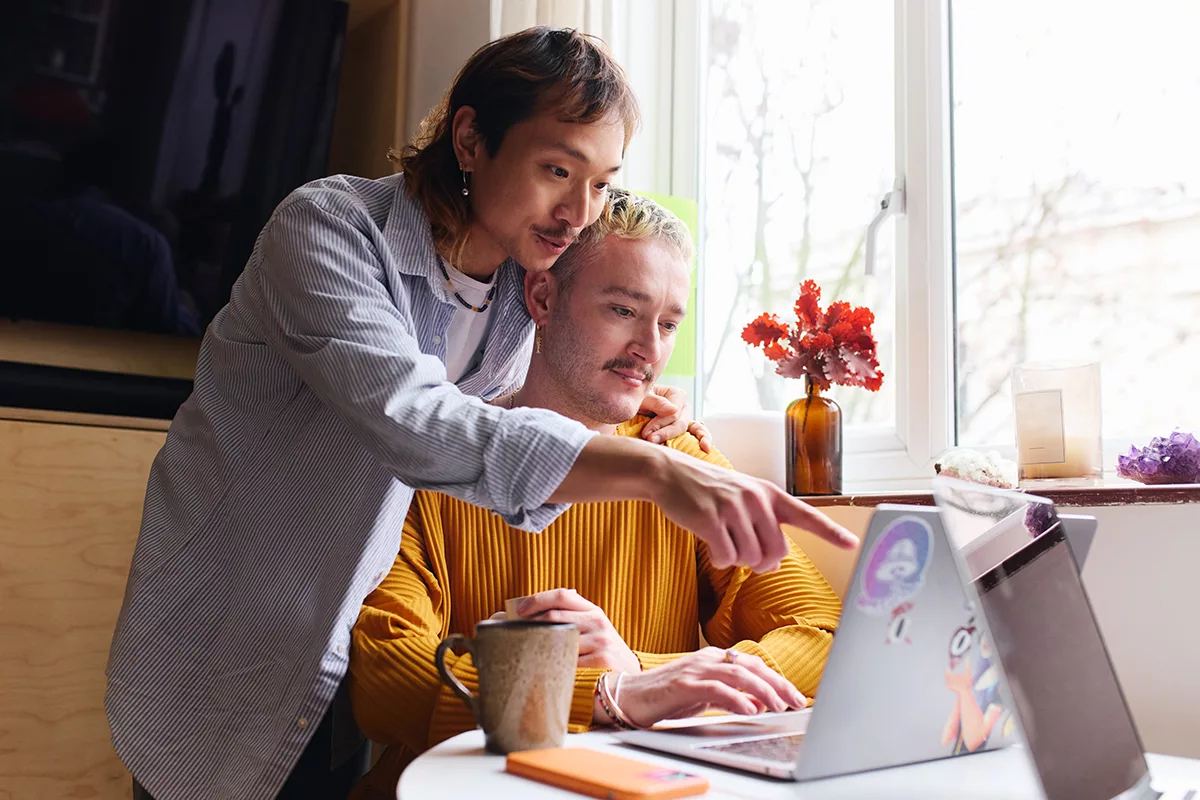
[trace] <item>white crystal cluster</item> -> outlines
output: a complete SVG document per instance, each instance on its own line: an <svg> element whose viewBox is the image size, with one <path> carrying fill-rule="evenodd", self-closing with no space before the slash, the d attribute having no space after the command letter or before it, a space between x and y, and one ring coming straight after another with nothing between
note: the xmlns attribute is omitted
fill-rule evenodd
<svg viewBox="0 0 1200 800"><path fill-rule="evenodd" d="M955 448L945 452L935 463L935 469L940 475L1002 488L1017 488L1017 479L1018 473L1016 463L1002 457L995 451L982 452L967 448Z"/></svg>

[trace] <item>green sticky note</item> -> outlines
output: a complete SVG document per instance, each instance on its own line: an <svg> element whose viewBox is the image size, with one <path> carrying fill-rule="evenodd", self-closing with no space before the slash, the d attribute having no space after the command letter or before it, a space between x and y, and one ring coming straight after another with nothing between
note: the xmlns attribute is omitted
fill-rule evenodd
<svg viewBox="0 0 1200 800"><path fill-rule="evenodd" d="M647 192L635 192L640 195L651 199L674 213L689 228L697 256L693 257L688 305L688 314L677 330L675 340L675 347L663 374L669 376L695 378L696 367L697 318L698 314L696 262L699 250L697 234L698 230L698 204L690 199Z"/></svg>

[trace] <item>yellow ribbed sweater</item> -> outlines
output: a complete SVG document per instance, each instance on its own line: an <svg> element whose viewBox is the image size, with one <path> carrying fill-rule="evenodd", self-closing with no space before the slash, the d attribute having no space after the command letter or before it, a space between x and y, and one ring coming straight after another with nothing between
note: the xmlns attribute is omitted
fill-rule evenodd
<svg viewBox="0 0 1200 800"><path fill-rule="evenodd" d="M575 504L538 535L509 527L499 515L446 495L418 491L404 526L399 555L386 579L366 599L353 633L349 672L351 696L358 724L370 738L389 747L356 796L394 795L395 781L404 765L425 749L477 725L469 710L440 680L432 657L440 640L451 632L471 634L475 623L503 610L505 599L561 587L571 588L601 608L646 669L666 663L698 648L701 625L708 644L756 654L808 696L814 695L841 611L841 602L812 562L794 545L778 572L756 575L744 568L713 569L705 546L648 502L628 501ZM602 669L579 668L570 720L573 732L591 725L593 688ZM730 465L720 453L704 454L695 438L687 433L668 442L671 447L726 467ZM474 692L479 686L470 656L447 656L447 667ZM639 417L618 427L617 435L637 436L646 420Z"/></svg>

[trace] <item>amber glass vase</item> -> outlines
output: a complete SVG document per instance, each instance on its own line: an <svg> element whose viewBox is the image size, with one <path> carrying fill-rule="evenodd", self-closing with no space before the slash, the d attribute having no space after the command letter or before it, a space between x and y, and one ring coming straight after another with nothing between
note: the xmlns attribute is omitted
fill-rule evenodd
<svg viewBox="0 0 1200 800"><path fill-rule="evenodd" d="M792 495L835 495L842 493L842 411L834 400L822 394L817 384L806 378L806 394L787 406L785 422L786 428L787 488Z"/></svg>

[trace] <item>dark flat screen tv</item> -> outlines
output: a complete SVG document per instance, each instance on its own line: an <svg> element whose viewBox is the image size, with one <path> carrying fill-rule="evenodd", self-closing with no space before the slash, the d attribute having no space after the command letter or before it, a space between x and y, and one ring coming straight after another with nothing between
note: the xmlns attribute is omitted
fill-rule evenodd
<svg viewBox="0 0 1200 800"><path fill-rule="evenodd" d="M7 0L0 11L0 320L79 327L81 337L100 329L197 339L225 301L273 207L294 188L326 173L348 11L341 0ZM0 405L169 419L190 390L190 381L156 375L126 375L0 360Z"/></svg>

